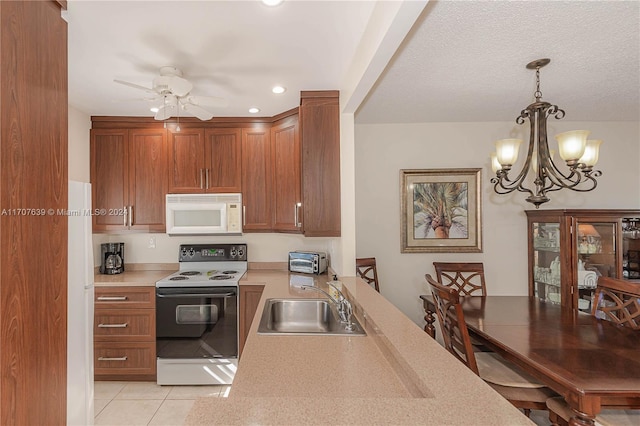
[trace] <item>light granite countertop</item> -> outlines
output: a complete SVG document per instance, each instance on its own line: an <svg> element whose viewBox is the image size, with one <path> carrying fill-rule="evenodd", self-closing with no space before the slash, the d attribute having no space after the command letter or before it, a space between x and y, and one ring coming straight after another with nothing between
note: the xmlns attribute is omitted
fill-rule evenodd
<svg viewBox="0 0 640 426"><path fill-rule="evenodd" d="M201 398L196 401L186 420L186 425L237 424L316 424L529 425L533 423L443 348L394 306L359 278L342 276L343 290L353 303L358 318L367 331L367 336L289 336L256 334L265 299L299 297L314 298L322 295L301 290L290 284L290 280L315 280L322 288L328 277L300 276L283 271L249 270L241 281L240 285L263 284L265 288L240 360L237 373L228 398Z"/></svg>

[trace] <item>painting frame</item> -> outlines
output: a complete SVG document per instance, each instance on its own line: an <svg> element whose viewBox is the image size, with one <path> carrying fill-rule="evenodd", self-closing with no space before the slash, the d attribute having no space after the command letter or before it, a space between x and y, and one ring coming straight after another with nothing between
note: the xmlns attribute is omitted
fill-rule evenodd
<svg viewBox="0 0 640 426"><path fill-rule="evenodd" d="M400 169L401 237L401 253L482 253L482 227L481 218L482 214L481 191L481 168L457 168L453 169ZM435 213L445 209L447 213ZM438 226L441 222L447 225Z"/></svg>

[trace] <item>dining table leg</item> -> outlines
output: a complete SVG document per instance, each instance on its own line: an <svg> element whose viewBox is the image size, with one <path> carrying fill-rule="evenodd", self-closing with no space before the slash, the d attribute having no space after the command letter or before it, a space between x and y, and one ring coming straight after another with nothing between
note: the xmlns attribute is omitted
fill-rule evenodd
<svg viewBox="0 0 640 426"><path fill-rule="evenodd" d="M569 422L569 426L595 426L595 415L589 415L585 413L579 411L572 407L572 409L574 416L570 418Z"/></svg>

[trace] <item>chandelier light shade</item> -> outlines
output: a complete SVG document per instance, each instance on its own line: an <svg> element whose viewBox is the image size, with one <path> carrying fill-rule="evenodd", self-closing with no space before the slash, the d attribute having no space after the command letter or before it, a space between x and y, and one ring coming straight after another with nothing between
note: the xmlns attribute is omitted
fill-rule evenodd
<svg viewBox="0 0 640 426"><path fill-rule="evenodd" d="M499 194L506 194L516 191L528 193L527 201L538 207L549 200L547 193L563 189L569 189L580 192L592 191L597 185L597 178L601 176L601 172L593 169L598 159L601 140L586 140L590 132L586 130L577 130L561 133L555 136L558 143L558 152L567 167L562 170L553 162L554 151L549 149L547 137L547 118L552 115L557 119L562 119L566 113L556 105L543 101L540 89L540 69L549 63L550 59L540 59L527 64L527 69L536 69L536 82L535 101L524 109L516 119L516 123L522 125L527 118L530 123L530 130L527 157L521 170L513 180L509 175L512 166L516 163L521 139L503 139L495 142L496 152L491 155L492 170L497 174L491 181L494 185L494 191ZM534 176L526 180L530 171Z"/></svg>

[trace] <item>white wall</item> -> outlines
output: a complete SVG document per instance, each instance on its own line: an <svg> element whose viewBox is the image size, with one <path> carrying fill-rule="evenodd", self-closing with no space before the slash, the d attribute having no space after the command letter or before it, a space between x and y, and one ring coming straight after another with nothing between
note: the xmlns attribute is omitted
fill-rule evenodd
<svg viewBox="0 0 640 426"><path fill-rule="evenodd" d="M90 137L91 119L89 115L69 106L68 111L68 131L69 135L68 140L68 179L83 182L90 182Z"/></svg>
<svg viewBox="0 0 640 426"><path fill-rule="evenodd" d="M509 122L488 123L440 123L356 125L355 133L356 257L376 256L378 264L381 293L415 322L424 326L422 307L418 295L427 293L424 278L425 273L434 274L432 261L484 261L489 295L527 295L527 249L525 209L533 209L522 192L499 196L495 194L489 181L492 176L488 156L494 149L493 141L506 137L519 137L528 140L528 128ZM400 169L483 168L481 189L482 209L483 253L400 253ZM540 207L544 209L561 208L640 208L640 196L636 188L640 180L638 161L640 154L640 128L637 122L577 122L549 122L549 134L553 135L563 131L583 128L591 130L591 138L603 139L598 167L603 173L595 190L584 195L567 190L549 193L551 201ZM551 150L557 144L550 140Z"/></svg>

